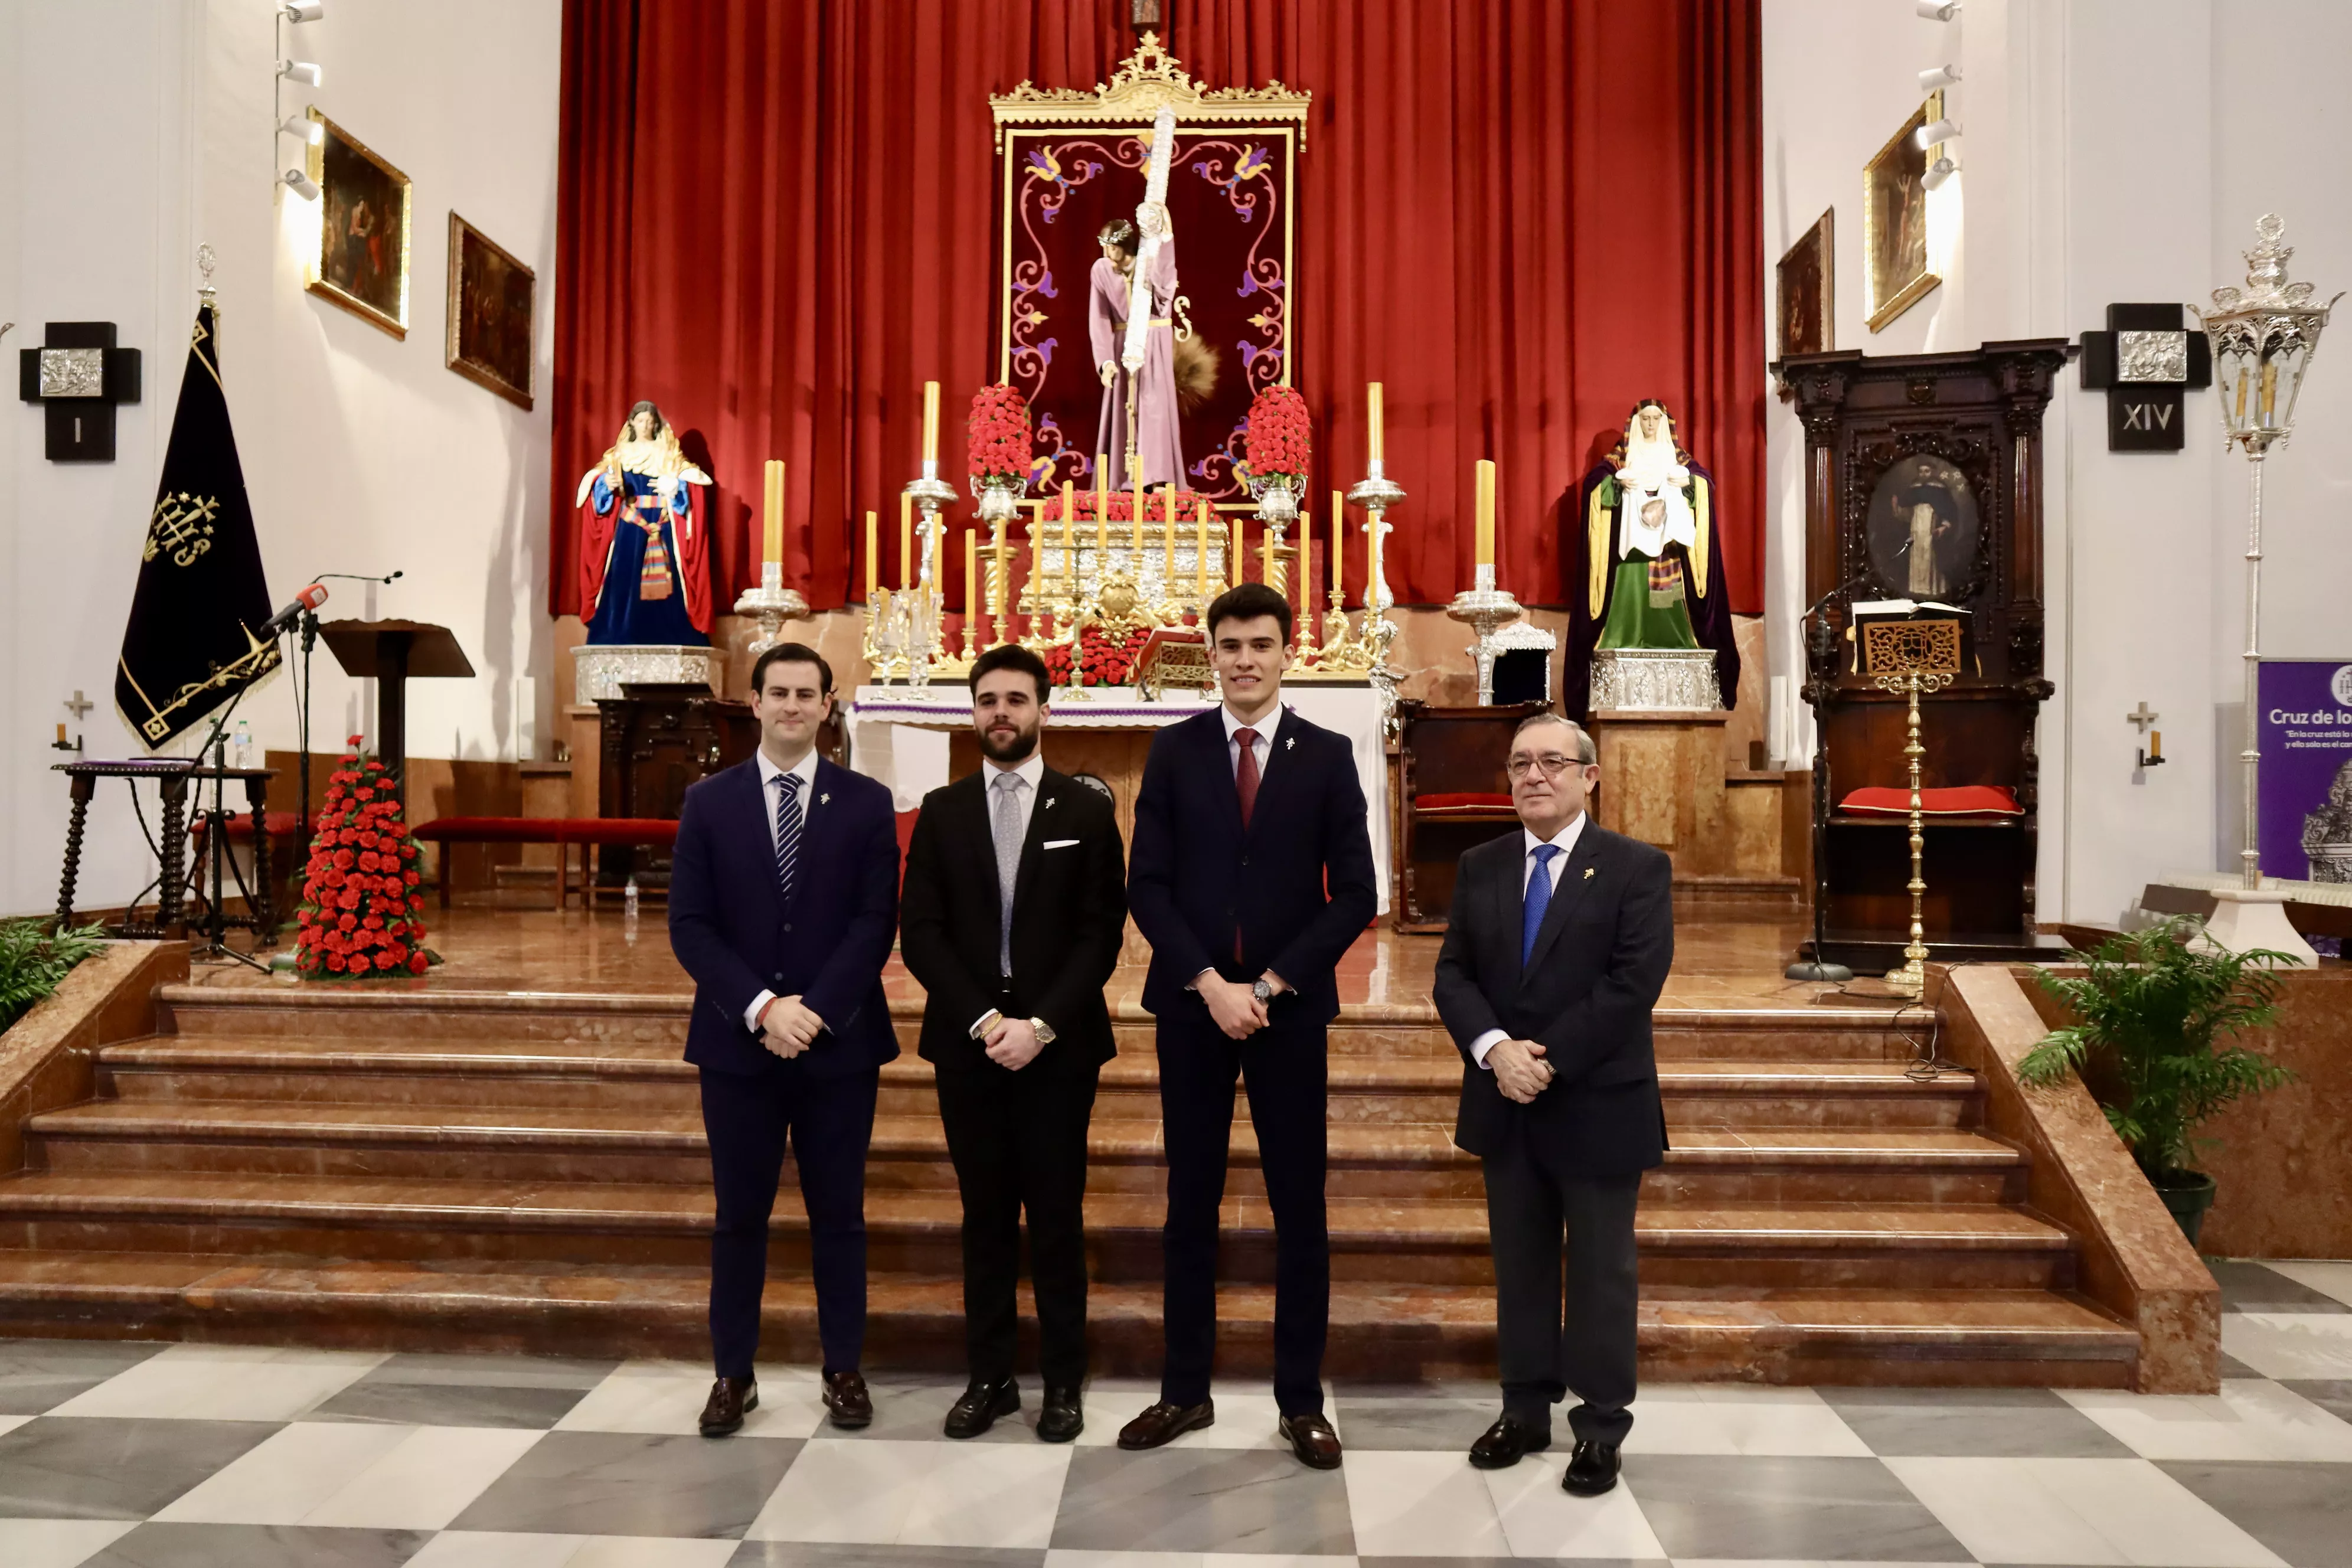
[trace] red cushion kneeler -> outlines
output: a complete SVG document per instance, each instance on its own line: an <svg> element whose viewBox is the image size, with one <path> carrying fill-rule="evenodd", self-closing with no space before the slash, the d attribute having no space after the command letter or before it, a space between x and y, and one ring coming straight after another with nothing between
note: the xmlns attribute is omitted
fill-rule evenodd
<svg viewBox="0 0 2352 1568"><path fill-rule="evenodd" d="M422 840L442 842L626 845L668 846L675 842L678 824L673 819L635 818L576 818L549 819L485 816L454 816L435 819L413 829L414 836Z"/></svg>
<svg viewBox="0 0 2352 1568"><path fill-rule="evenodd" d="M1412 799L1412 809L1421 815L1467 814L1482 815L1512 809L1512 800L1508 794L1471 792L1422 794Z"/></svg>
<svg viewBox="0 0 2352 1568"><path fill-rule="evenodd" d="M2022 816L2024 813L2011 790L2001 786L1975 785L1924 788L1920 791L1923 815L1932 816ZM1911 795L1906 786L1869 786L1852 791L1841 801L1839 810L1849 815L1908 818Z"/></svg>

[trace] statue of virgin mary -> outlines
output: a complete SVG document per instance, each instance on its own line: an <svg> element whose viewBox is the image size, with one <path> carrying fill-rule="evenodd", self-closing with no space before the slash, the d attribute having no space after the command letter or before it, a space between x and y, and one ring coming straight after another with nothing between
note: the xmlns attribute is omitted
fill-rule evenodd
<svg viewBox="0 0 2352 1568"><path fill-rule="evenodd" d="M580 608L590 645L709 646L712 616L707 518L695 489L709 487L710 479L684 457L675 430L650 400L635 403L614 444L581 479L574 505L581 509Z"/></svg>

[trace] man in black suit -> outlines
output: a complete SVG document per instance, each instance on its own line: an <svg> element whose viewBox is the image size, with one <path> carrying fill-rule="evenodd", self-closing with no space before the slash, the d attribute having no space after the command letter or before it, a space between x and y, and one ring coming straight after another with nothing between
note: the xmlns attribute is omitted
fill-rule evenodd
<svg viewBox="0 0 2352 1568"><path fill-rule="evenodd" d="M971 669L973 720L983 760L980 772L926 795L909 848L902 893L901 955L927 994L919 1052L934 1064L940 1114L961 1191L969 1386L944 1420L948 1437L975 1437L1020 1407L1014 1371L1022 1215L1026 1209L1045 1389L1037 1436L1059 1443L1076 1438L1083 1426L1080 1389L1087 1365L1083 1206L1089 1122L1100 1067L1116 1050L1103 989L1119 958L1126 912L1122 846L1111 796L1045 766L1038 743L1048 719L1049 671L1034 651L1009 644L983 652Z"/></svg>
<svg viewBox="0 0 2352 1568"><path fill-rule="evenodd" d="M1154 1014L1170 1198L1163 1234L1165 1355L1161 1397L1121 1430L1120 1447L1149 1449L1214 1420L1209 1384L1214 1345L1216 1249L1237 1076L1245 1083L1276 1240L1274 1384L1283 1436L1304 1464L1328 1469L1340 1463L1340 1444L1323 1411L1319 1373L1328 1320L1329 1263L1325 1203L1327 1031L1339 1010L1334 968L1377 909L1365 805L1349 741L1280 707L1280 678L1291 657L1292 613L1285 596L1262 584L1242 584L1213 602L1204 619L1223 700L1219 709L1161 730L1152 742L1138 798L1128 901L1153 951L1143 1003Z"/></svg>
<svg viewBox="0 0 2352 1568"><path fill-rule="evenodd" d="M808 1218L826 1407L835 1426L865 1426L873 1412L859 1368L866 1309L863 1173L877 1103L879 1067L898 1053L880 978L896 926L898 857L894 807L887 787L817 756L814 744L831 707L832 671L814 649L789 642L763 651L753 668L753 710L762 734L754 757L695 784L686 794L674 854L667 917L674 952L697 985L685 1056L700 1069L701 1101L716 1192L709 1315L717 1379L699 1424L706 1436L734 1432L758 1402L754 1369L769 1224L789 1134Z"/></svg>
<svg viewBox="0 0 2352 1568"><path fill-rule="evenodd" d="M1522 831L1464 853L1434 982L1435 1004L1465 1063L1455 1142L1483 1160L1496 1277L1503 1414L1470 1449L1474 1466L1502 1468L1550 1443L1550 1406L1572 1390L1581 1401L1569 1415L1576 1444L1562 1483L1574 1495L1595 1496L1614 1487L1635 1387L1638 1292L1634 1215L1642 1173L1662 1163L1665 1142L1650 1018L1672 963L1671 861L1661 850L1592 825L1585 805L1599 775L1590 738L1567 719L1542 713L1521 722L1506 764ZM1563 1234L1567 1268L1563 1326Z"/></svg>

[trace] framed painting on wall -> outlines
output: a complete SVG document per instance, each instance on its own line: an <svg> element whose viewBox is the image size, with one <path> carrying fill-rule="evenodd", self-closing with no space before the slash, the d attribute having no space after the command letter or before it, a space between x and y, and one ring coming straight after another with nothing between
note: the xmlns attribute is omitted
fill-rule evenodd
<svg viewBox="0 0 2352 1568"><path fill-rule="evenodd" d="M1834 348L1833 209L1826 210L1811 228L1782 256L1776 268L1779 356L1823 353Z"/></svg>
<svg viewBox="0 0 2352 1568"><path fill-rule="evenodd" d="M1942 118L1942 93L1931 94L1897 132L1866 163L1864 173L1864 231L1867 323L1873 333L1881 331L1941 282L1929 268L1927 192L1924 184L1929 157L1916 137L1925 126Z"/></svg>
<svg viewBox="0 0 2352 1568"><path fill-rule="evenodd" d="M531 408L535 304L535 273L453 211L449 214L446 362L448 368L528 410Z"/></svg>
<svg viewBox="0 0 2352 1568"><path fill-rule="evenodd" d="M319 244L306 268L306 288L396 337L404 339L408 324L408 304L411 184L407 177L313 107L308 117L323 127L323 138L308 150L308 173L320 190Z"/></svg>

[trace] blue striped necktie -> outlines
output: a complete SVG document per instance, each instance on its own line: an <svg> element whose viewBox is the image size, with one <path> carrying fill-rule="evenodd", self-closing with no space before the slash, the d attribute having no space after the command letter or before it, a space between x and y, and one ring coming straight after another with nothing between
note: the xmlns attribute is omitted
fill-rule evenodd
<svg viewBox="0 0 2352 1568"><path fill-rule="evenodd" d="M799 795L800 780L796 774L783 773L776 776L778 795L775 815L775 861L780 892L788 903L791 899L802 827L802 809Z"/></svg>
<svg viewBox="0 0 2352 1568"><path fill-rule="evenodd" d="M1528 879L1523 906L1522 967L1531 959L1536 942L1553 894L1553 887L1549 867L1549 861L1562 852L1557 845L1541 844L1531 850L1537 863Z"/></svg>

